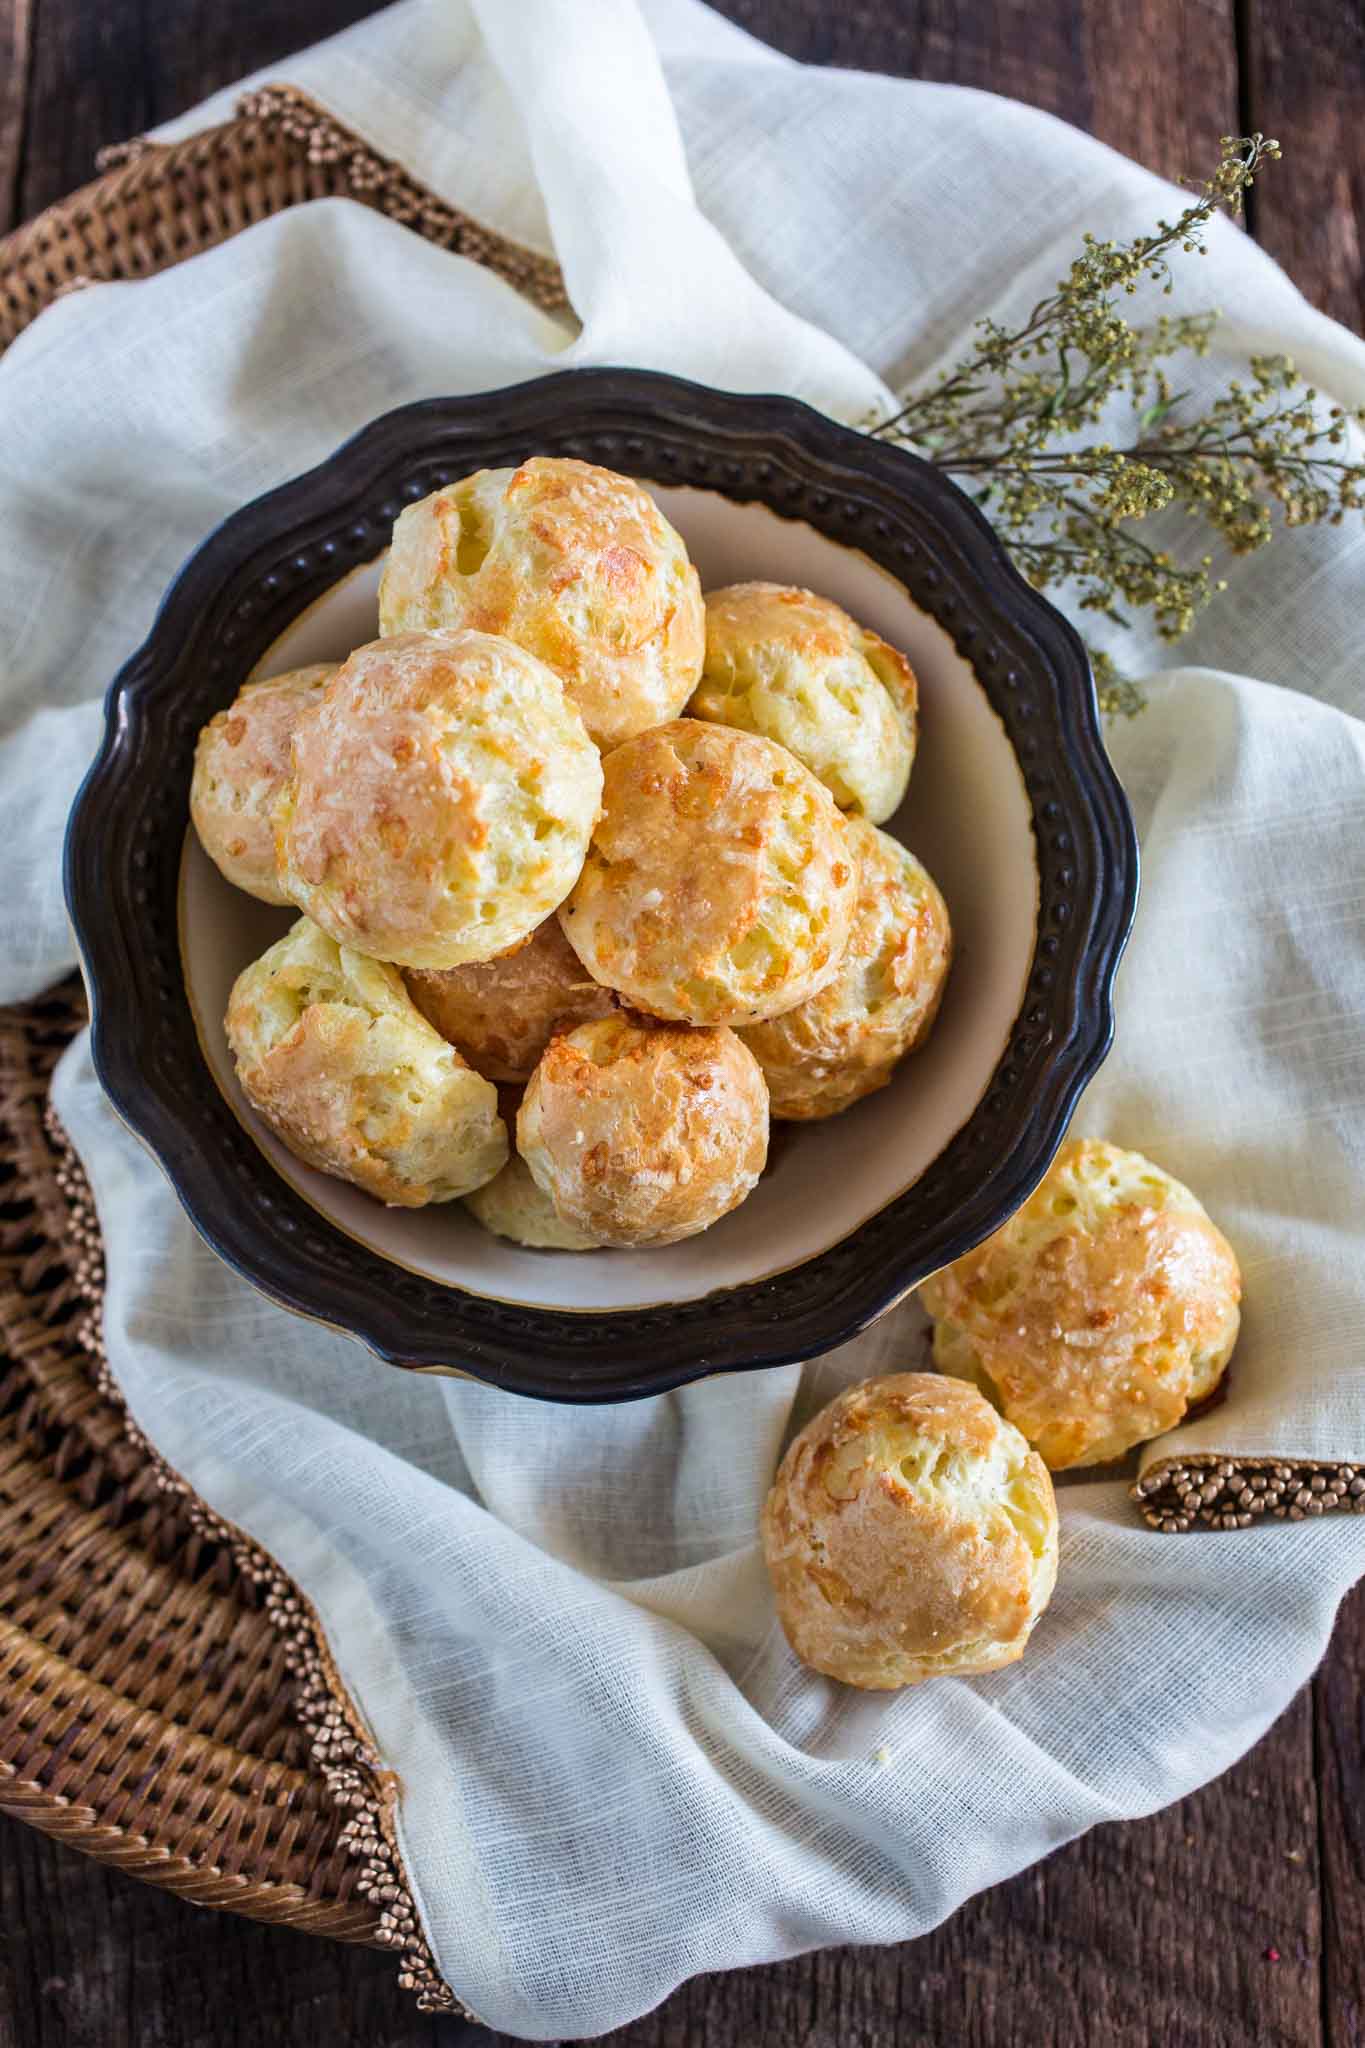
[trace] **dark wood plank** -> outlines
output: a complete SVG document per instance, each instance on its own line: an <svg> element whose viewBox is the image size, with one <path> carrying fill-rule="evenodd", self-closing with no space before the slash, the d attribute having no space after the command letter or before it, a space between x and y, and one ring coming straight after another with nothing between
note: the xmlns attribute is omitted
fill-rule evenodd
<svg viewBox="0 0 1365 2048"><path fill-rule="evenodd" d="M1365 325L1365 153L1361 145L1361 111L1365 103L1365 14L1356 0L1246 0L1242 24L1245 101L1249 125L1280 138L1287 156L1257 183L1253 216L1257 238L1279 259L1312 302L1359 332Z"/></svg>
<svg viewBox="0 0 1365 2048"><path fill-rule="evenodd" d="M20 177L23 149L33 21L33 0L7 0L0 7L0 235L6 232L22 218L18 210Z"/></svg>
<svg viewBox="0 0 1365 2048"><path fill-rule="evenodd" d="M376 10L383 0L278 0L243 8L205 0L147 6L138 0L21 0L37 9L29 93L31 116L19 192L20 218L26 218L95 175L94 156L102 144L125 140L182 111L215 90L264 65L272 64Z"/></svg>
<svg viewBox="0 0 1365 2048"><path fill-rule="evenodd" d="M1091 93L1090 129L1101 139L1159 175L1172 178L1205 175L1217 162L1220 136L1238 129L1238 69L1233 0L1093 0L1085 8L1082 44Z"/></svg>
<svg viewBox="0 0 1365 2048"><path fill-rule="evenodd" d="M1091 85L1083 60L1083 20L1088 0L1054 0L1047 6L1030 6L1027 0L1000 0L994 5L959 6L952 0L849 1L832 7L823 0L717 0L718 10L764 40L801 61L980 87L1037 104L1081 126L1090 125Z"/></svg>
<svg viewBox="0 0 1365 2048"><path fill-rule="evenodd" d="M31 0L36 9L28 94L27 140L18 191L20 218L28 218L94 175L94 153L102 144L132 135L149 125L149 104L138 56L141 39L140 25L126 0L89 8Z"/></svg>
<svg viewBox="0 0 1365 2048"><path fill-rule="evenodd" d="M393 1958L204 1910L115 1873L11 1820L0 1820L0 2048L263 2048L437 2048L434 2027L398 1988Z"/></svg>
<svg viewBox="0 0 1365 2048"><path fill-rule="evenodd" d="M721 12L797 59L972 86L1026 101L1084 128L1163 175L1192 171L1216 160L1218 137L1234 126L1239 95L1233 0L1054 0L1046 7L1019 0L963 6L952 0L895 0L831 6L824 0L712 0Z"/></svg>
<svg viewBox="0 0 1365 2048"><path fill-rule="evenodd" d="M1331 1651L1314 1682L1316 1765L1320 1811L1319 1848L1324 1910L1324 2016L1328 2048L1360 2048L1365 2039L1365 1587L1362 1583L1342 1605Z"/></svg>

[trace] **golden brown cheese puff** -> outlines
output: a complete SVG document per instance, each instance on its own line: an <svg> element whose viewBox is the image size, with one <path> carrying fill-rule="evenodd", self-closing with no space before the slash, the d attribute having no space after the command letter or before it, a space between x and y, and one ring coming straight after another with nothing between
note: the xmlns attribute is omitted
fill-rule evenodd
<svg viewBox="0 0 1365 2048"><path fill-rule="evenodd" d="M860 625L833 602L802 588L748 581L706 594L706 647L702 680L688 709L696 716L762 734L785 746L815 774L841 806L879 823L892 815L904 797L916 749L918 703L916 678L906 656Z"/></svg>
<svg viewBox="0 0 1365 2048"><path fill-rule="evenodd" d="M279 876L288 896L339 944L406 967L439 968L491 958L526 939L567 894L579 871L601 795L600 760L554 672L508 640L468 631L401 635L354 651L294 733L292 774L276 805L275 824Z"/></svg>
<svg viewBox="0 0 1365 2048"><path fill-rule="evenodd" d="M409 969L403 977L419 1010L474 1069L492 1081L527 1081L551 1037L591 1019L607 1015L616 1007L616 997L590 977L564 936L557 918L551 915L521 946L496 959L443 970Z"/></svg>
<svg viewBox="0 0 1365 2048"><path fill-rule="evenodd" d="M594 743L605 749L682 711L700 677L705 625L699 581L680 537L645 490L630 478L577 460L536 456L517 468L477 472L405 509L396 524L380 593L381 633L463 625L508 636L558 672Z"/></svg>
<svg viewBox="0 0 1365 2048"><path fill-rule="evenodd" d="M863 1382L838 1397L795 1436L780 1465L762 1515L762 1541L782 1626L795 1653L813 1669L867 1690L901 1688L938 1675L971 1676L1018 1660L1053 1591L1057 1567L1057 1518L1052 1485L1042 1460L976 1390L934 1374L903 1373Z"/></svg>
<svg viewBox="0 0 1365 2048"><path fill-rule="evenodd" d="M786 750L756 735L684 718L652 729L611 752L604 760L604 808L577 884L561 913L563 929L589 973L650 1015L702 1025L752 1023L801 1003L834 978L847 941L857 892L857 859L848 825L824 787Z"/></svg>
<svg viewBox="0 0 1365 2048"><path fill-rule="evenodd" d="M471 1070L415 1010L395 969L337 946L304 917L235 980L225 1026L244 1094L271 1129L298 1158L324 1172L351 1182L388 1204L413 1207L457 1198L498 1173L509 1148L494 1086Z"/></svg>
<svg viewBox="0 0 1365 2048"><path fill-rule="evenodd" d="M1189 1407L1214 1391L1232 1352L1239 1328L1240 1273L1233 1251L1190 1190L1139 1154L1094 1139L1066 1142L1041 1185L1010 1221L981 1245L922 1285L921 1301L935 1322L934 1357L941 1370L976 1382L1037 1448L1053 1471L1110 1461L1178 1424Z"/></svg>
<svg viewBox="0 0 1365 2048"><path fill-rule="evenodd" d="M301 715L315 704L336 670L336 664L321 664L294 670L244 687L228 709L218 712L201 731L197 745L190 797L191 817L203 848L228 881L265 902L282 905L290 901L277 876L272 809L289 772L292 736Z"/></svg>
<svg viewBox="0 0 1365 2048"><path fill-rule="evenodd" d="M694 1030L616 1014L551 1041L527 1088L517 1120L516 1147L562 1219L600 1244L624 1246L670 1244L704 1230L743 1201L763 1172L768 1142L768 1095L757 1063L731 1030Z"/></svg>
<svg viewBox="0 0 1365 2048"><path fill-rule="evenodd" d="M739 1032L764 1069L774 1118L808 1120L834 1115L888 1082L898 1061L924 1041L936 1017L951 961L952 941L947 905L925 869L906 848L861 818L847 819L859 863L860 879L851 935L834 978L802 1005Z"/></svg>
<svg viewBox="0 0 1365 2048"><path fill-rule="evenodd" d="M466 1197L464 1205L477 1222L494 1235L532 1249L579 1251L597 1248L597 1241L560 1217L549 1197L538 1187L521 1155L513 1147L504 1166L492 1179ZM509 1131L515 1133L517 1116L525 1090L505 1082L497 1087L499 1111Z"/></svg>
<svg viewBox="0 0 1365 2048"><path fill-rule="evenodd" d="M486 1230L510 1241L533 1249L580 1251L598 1248L601 1242L562 1218L551 1200L536 1183L525 1161L514 1150L495 1177L465 1198L464 1206Z"/></svg>

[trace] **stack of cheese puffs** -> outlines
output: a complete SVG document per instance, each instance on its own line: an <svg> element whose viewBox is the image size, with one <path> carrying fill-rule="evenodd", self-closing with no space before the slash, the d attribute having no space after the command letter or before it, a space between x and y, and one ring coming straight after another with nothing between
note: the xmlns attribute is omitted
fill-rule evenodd
<svg viewBox="0 0 1365 2048"><path fill-rule="evenodd" d="M571 1250L667 1244L702 1231L746 1199L766 1164L770 1120L833 1116L883 1084L932 1027L949 967L952 937L943 898L915 856L878 828L904 797L917 743L917 683L906 658L823 597L771 583L745 583L704 595L681 538L634 480L575 460L535 457L513 470L480 471L405 509L396 524L380 590L380 636L336 666L310 667L249 684L200 734L190 806L201 844L230 882L267 902L298 907L298 922L234 983L225 1025L244 1095L293 1154L393 1205L461 1199L485 1227L522 1244Z"/></svg>

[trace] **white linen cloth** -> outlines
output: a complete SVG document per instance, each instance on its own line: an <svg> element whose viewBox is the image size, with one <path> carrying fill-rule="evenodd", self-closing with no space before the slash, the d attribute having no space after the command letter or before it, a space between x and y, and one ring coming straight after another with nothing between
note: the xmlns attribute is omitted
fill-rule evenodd
<svg viewBox="0 0 1365 2048"><path fill-rule="evenodd" d="M785 1956L820 1943L905 1939L1095 1821L1153 1811L1221 1770L1261 1734L1320 1658L1340 1595L1365 1566L1365 1520L1167 1537L1142 1527L1120 1480L1063 1487L1061 1582L1024 1663L982 1682L938 1681L901 1696L855 1695L800 1669L775 1628L754 1522L787 1428L850 1378L917 1360L913 1307L819 1366L720 1380L635 1406L577 1412L403 1374L266 1304L202 1248L154 1165L103 1105L82 1041L63 1060L55 1099L90 1173L108 1246L107 1350L137 1420L200 1494L277 1556L318 1608L340 1670L402 1782L401 1843L425 1929L449 1983L490 2024L534 2039L589 2035L630 2020L691 1973ZM0 363L1 800L8 823L0 904L0 994L30 994L72 964L57 882L60 828L99 727L98 693L141 636L178 561L227 511L319 458L369 417L410 398L489 387L571 362L636 361L733 386L789 389L850 419L963 343L971 319L1025 306L1063 272L1084 228L1123 235L1179 203L1168 187L1048 117L977 93L795 67L687 0L409 1L269 74L305 88L455 204L561 258L582 331L548 321L482 270L343 200L301 208L151 281L83 291L48 311ZM1242 1254L1248 1307L1230 1404L1168 1441L1182 1447L1365 1458L1365 1059L1358 1022L1365 999L1365 746L1357 623L1365 527L1291 533L1245 566L1187 644L1193 666L1153 678L1150 709L1113 739L1144 837L1144 901L1121 981L1118 1047L1083 1107L1086 1126L1148 1150L1199 1190ZM1272 264L1229 225L1179 275L1176 308L1219 303L1228 315L1204 382L1252 347L1289 347L1330 398L1365 401L1365 346L1311 311ZM226 114L230 94L174 125L179 133ZM1160 665L1142 633L1126 643L1128 665Z"/></svg>

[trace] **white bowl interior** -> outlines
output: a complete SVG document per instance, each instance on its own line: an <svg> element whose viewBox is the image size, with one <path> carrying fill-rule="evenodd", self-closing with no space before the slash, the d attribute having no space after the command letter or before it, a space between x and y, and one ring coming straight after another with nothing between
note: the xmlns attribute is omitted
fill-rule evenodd
<svg viewBox="0 0 1365 2048"><path fill-rule="evenodd" d="M301 1165L259 1124L236 1083L221 1022L235 975L288 927L294 914L258 903L225 882L188 833L181 882L181 943L187 982L207 1058L225 1095L277 1170L338 1227L387 1258L453 1286L512 1302L597 1312L692 1298L792 1267L842 1239L917 1179L967 1120L986 1089L1022 1000L1037 933L1037 869L1028 802L1015 755L970 666L897 581L865 557L758 505L739 505L708 491L658 488L654 496L686 540L706 589L750 577L800 584L830 596L910 656L922 694L920 744L907 801L887 827L923 860L947 897L956 939L955 962L937 1026L925 1049L904 1063L889 1087L827 1123L785 1126L770 1169L746 1204L699 1237L659 1250L570 1254L523 1250L484 1231L458 1202L419 1210L388 1209L359 1191ZM376 636L380 560L357 570L295 621L256 669L260 676L345 654Z"/></svg>

